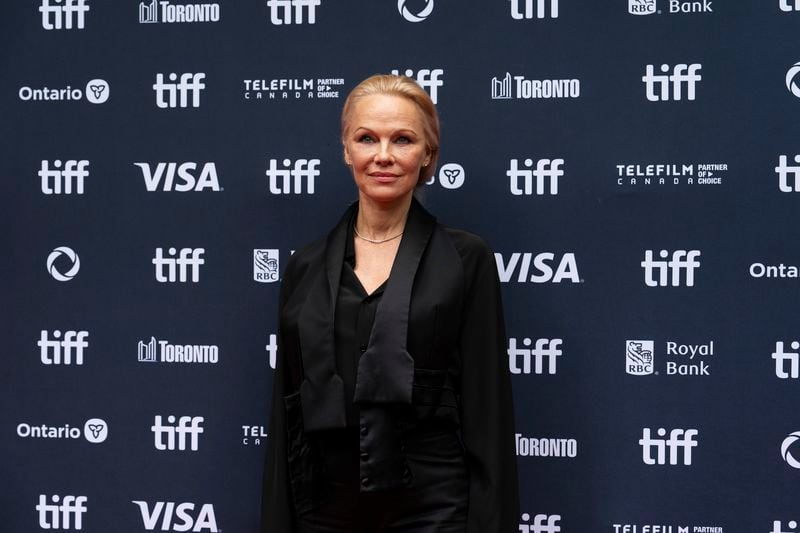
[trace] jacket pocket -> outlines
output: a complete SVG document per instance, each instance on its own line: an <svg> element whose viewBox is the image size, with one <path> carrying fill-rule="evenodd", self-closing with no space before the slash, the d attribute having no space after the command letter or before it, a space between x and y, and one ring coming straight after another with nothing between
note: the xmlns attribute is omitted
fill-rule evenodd
<svg viewBox="0 0 800 533"><path fill-rule="evenodd" d="M457 427L460 426L460 420L456 395L448 370L415 368L412 402L418 423L447 421Z"/></svg>

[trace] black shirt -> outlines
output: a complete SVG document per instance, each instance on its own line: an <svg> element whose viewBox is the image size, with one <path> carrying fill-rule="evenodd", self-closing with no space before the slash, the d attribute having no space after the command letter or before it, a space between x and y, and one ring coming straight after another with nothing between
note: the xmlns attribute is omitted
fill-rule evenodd
<svg viewBox="0 0 800 533"><path fill-rule="evenodd" d="M359 441L358 435L359 419L358 405L352 400L354 396L359 359L361 354L366 351L372 330L376 312L388 280L384 282L369 295L355 274L354 219L349 225L339 290L337 297L334 320L335 352L337 371L343 380L346 400L345 409L347 429L326 431L320 442L327 469L327 478L337 480L357 480Z"/></svg>
<svg viewBox="0 0 800 533"><path fill-rule="evenodd" d="M336 305L334 322L336 363L338 371L344 383L346 403L346 417L348 427L359 426L359 415L357 406L353 401L359 357L367 349L378 305L384 292L387 281L383 282L373 293L368 295L355 273L354 221L351 219L348 229L342 274Z"/></svg>

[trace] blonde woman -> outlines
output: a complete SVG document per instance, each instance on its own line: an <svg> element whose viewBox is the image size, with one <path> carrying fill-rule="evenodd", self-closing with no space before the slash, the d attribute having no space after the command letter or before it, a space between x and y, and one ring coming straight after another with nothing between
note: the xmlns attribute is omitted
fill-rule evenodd
<svg viewBox="0 0 800 533"><path fill-rule="evenodd" d="M341 130L344 159L358 188L358 201L350 206L328 236L294 253L285 268L279 304L279 354L273 388L273 400L264 479L262 529L263 533L350 532L510 533L518 530L518 495L512 400L500 289L493 255L483 240L472 234L440 225L419 203L412 193L434 174L439 152L439 123L435 107L427 93L408 77L377 75L362 81L349 95L342 111Z"/></svg>

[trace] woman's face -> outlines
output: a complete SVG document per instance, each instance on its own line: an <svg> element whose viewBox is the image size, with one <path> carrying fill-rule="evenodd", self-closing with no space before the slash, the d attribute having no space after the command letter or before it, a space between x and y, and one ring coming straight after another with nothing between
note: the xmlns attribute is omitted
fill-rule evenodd
<svg viewBox="0 0 800 533"><path fill-rule="evenodd" d="M421 167L429 163L430 156L425 137L421 113L413 102L403 97L378 94L358 98L354 103L347 121L347 130L344 145L345 160L352 168L355 181L361 198L383 203L390 203L410 197L418 182Z"/></svg>

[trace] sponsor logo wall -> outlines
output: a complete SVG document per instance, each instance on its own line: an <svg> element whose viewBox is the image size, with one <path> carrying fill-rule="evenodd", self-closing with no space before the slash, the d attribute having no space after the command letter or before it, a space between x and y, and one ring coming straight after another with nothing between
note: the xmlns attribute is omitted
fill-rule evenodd
<svg viewBox="0 0 800 533"><path fill-rule="evenodd" d="M795 489L800 475L800 349L797 298L800 275L800 46L795 46L800 4L797 0L613 0L504 0L475 7L450 0L342 1L35 0L6 7L0 57L3 67L0 213L5 259L0 265L3 337L0 383L1 531L258 531L262 459L268 445L272 377L281 356L276 310L281 282L294 251L325 235L357 193L342 157L339 114L350 88L375 71L408 75L428 92L440 112L442 139L438 168L416 193L443 224L477 233L489 243L505 306L506 338L499 368L508 369L515 397L515 450L520 482L519 532L710 533L800 533Z"/></svg>

